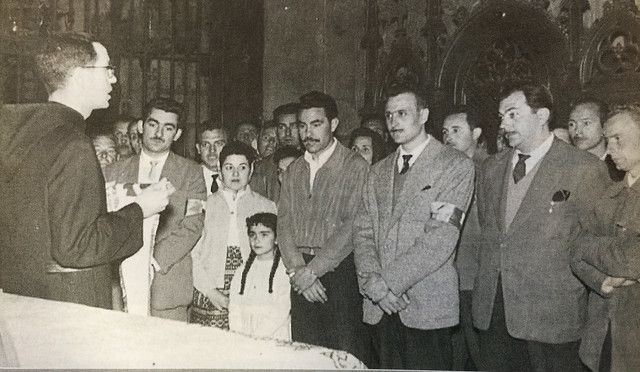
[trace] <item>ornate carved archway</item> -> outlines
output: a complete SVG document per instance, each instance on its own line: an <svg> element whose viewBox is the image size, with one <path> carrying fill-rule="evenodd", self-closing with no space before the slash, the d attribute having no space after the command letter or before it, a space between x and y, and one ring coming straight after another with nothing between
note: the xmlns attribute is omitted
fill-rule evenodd
<svg viewBox="0 0 640 372"><path fill-rule="evenodd" d="M627 103L631 101L640 102L640 47L640 16L637 8L633 1L613 1L605 4L603 17L594 24L587 35L581 52L580 67L580 81L582 89L610 104Z"/></svg>
<svg viewBox="0 0 640 372"><path fill-rule="evenodd" d="M469 19L456 34L443 58L437 78L436 85L438 99L435 103L442 113L448 105L465 103L473 108L479 116L485 133L488 139L495 139L498 123L496 114L498 94L504 84L516 81L539 81L549 85L553 93L559 93L569 81L570 59L571 55L567 37L559 23L553 20L545 10L527 2L516 1L494 0L481 5L471 15ZM556 94L560 101L564 100L564 95ZM492 148L494 140L488 146ZM560 102L559 107L565 106Z"/></svg>

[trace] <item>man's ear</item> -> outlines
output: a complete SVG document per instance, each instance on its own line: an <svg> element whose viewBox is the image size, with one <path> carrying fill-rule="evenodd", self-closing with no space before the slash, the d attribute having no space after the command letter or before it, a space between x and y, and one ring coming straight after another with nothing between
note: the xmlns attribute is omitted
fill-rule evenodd
<svg viewBox="0 0 640 372"><path fill-rule="evenodd" d="M333 134L336 130L339 124L339 119L337 118L333 118L330 123L331 127L331 131Z"/></svg>
<svg viewBox="0 0 640 372"><path fill-rule="evenodd" d="M473 129L472 134L473 139L477 142L482 133L482 129L478 127L477 127Z"/></svg>
<svg viewBox="0 0 640 372"><path fill-rule="evenodd" d="M199 143L196 143L195 146L196 150L199 155L201 155L201 149Z"/></svg>
<svg viewBox="0 0 640 372"><path fill-rule="evenodd" d="M176 133L173 139L173 142L177 141L181 136L182 132L182 129L177 129Z"/></svg>
<svg viewBox="0 0 640 372"><path fill-rule="evenodd" d="M551 114L549 109L542 107L544 108L540 108L536 111L536 115L542 123L546 123L548 126Z"/></svg>
<svg viewBox="0 0 640 372"><path fill-rule="evenodd" d="M141 119L137 121L136 128L137 126L137 130L141 135L143 132L143 120Z"/></svg>
<svg viewBox="0 0 640 372"><path fill-rule="evenodd" d="M429 115L429 109L425 107L419 110L419 115L420 123L424 124L428 121Z"/></svg>

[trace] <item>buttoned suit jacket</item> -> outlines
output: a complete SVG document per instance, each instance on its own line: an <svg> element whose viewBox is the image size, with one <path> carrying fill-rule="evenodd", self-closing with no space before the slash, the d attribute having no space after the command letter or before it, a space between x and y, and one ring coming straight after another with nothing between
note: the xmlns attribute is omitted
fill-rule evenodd
<svg viewBox="0 0 640 372"><path fill-rule="evenodd" d="M165 210L160 213L159 225L156 233L154 251L154 257L162 269L155 273L151 288L151 308L158 310L164 310L187 305L191 302L193 290L192 264L190 252L202 234L204 217L202 213L185 217L187 199L206 200L206 189L201 166L194 162L170 152L161 173L161 178L166 178L177 189L169 198L169 203ZM114 181L121 183L138 182L138 176L140 155L134 156L112 164L105 168L105 178L107 182Z"/></svg>
<svg viewBox="0 0 640 372"><path fill-rule="evenodd" d="M607 276L626 278L637 281L640 277L640 182L636 182L631 188L625 188L625 182L618 182L607 189L600 199L595 201L592 223L588 225L587 230L576 242L573 252L573 266L579 267L585 264L592 268L592 275L585 276L583 271L580 276L590 287L588 318L580 347L580 357L589 368L595 371L599 371L601 353L609 325L611 329L611 371L640 371L640 323L638 313L640 306L640 283L616 288L612 293L606 294L601 292L601 284Z"/></svg>
<svg viewBox="0 0 640 372"><path fill-rule="evenodd" d="M437 329L456 325L459 321L458 276L453 263L456 244L459 236L459 230L451 224L436 222L430 219L431 203L437 201L453 204L462 211L467 210L473 192L474 172L473 162L461 153L430 138L428 145L415 161L407 175L394 208L393 203L393 187L398 153L395 152L373 166L367 179L360 209L355 222L354 235L356 268L360 272L379 272L392 292L398 296L406 293L409 300L407 308L399 313L400 318L405 326L418 329ZM363 321L369 324L377 324L384 313L379 306L365 298L363 305ZM361 289L363 283L359 277Z"/></svg>
<svg viewBox="0 0 640 372"><path fill-rule="evenodd" d="M609 179L604 163L591 154L577 149L555 138L551 147L538 164L538 169L508 230L505 229L505 219L508 177L512 177L512 159L515 150L511 149L495 155L486 160L477 191L478 212L482 235L479 247L478 264L473 290L473 320L476 327L482 330L489 329L499 276L502 282L506 326L510 335L516 338L549 343L571 342L579 339L586 319L587 295L586 288L570 269L571 244L581 232L580 216L586 215L591 203L605 189ZM564 192L569 194L565 201L553 202L554 194L560 195Z"/></svg>

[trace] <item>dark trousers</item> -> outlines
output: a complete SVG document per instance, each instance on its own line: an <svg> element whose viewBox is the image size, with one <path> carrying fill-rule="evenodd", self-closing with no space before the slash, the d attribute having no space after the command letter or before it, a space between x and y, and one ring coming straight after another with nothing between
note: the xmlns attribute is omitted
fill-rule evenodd
<svg viewBox="0 0 640 372"><path fill-rule="evenodd" d="M501 280L499 280L490 327L485 331L479 331L480 350L483 361L479 367L483 370L508 371L556 371L560 372L581 371L586 371L586 367L581 362L578 355L579 341L566 343L554 344L518 339L509 335L506 325Z"/></svg>
<svg viewBox="0 0 640 372"><path fill-rule="evenodd" d="M452 328L452 346L453 354L452 369L458 371L477 371L476 361L480 360L480 354L477 330L474 328L472 320L471 297L471 291L460 291L460 324Z"/></svg>
<svg viewBox="0 0 640 372"><path fill-rule="evenodd" d="M368 326L371 333L375 355L373 364L376 368L389 369L449 370L452 368L451 327L432 330L423 330L407 327L402 323L398 314L389 315L385 313L378 324Z"/></svg>
<svg viewBox="0 0 640 372"><path fill-rule="evenodd" d="M329 272L319 279L325 288L328 301L324 303L314 302L308 302L303 296L291 291L291 328L293 341L297 341L349 352L368 366L370 362L370 343L366 329L362 319L362 299L359 293L355 267L352 253L333 271ZM315 256L303 254L305 260L307 263Z"/></svg>

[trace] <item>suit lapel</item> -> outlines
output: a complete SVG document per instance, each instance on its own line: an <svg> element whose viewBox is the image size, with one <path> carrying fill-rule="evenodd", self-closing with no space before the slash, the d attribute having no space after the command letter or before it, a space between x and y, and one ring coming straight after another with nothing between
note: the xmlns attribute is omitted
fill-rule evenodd
<svg viewBox="0 0 640 372"><path fill-rule="evenodd" d="M505 221L507 198L507 186L509 183L509 179L512 175L511 164L514 150L510 149L503 157L498 165L496 175L493 179L499 180L495 185L496 189L492 193L492 197L499 198L492 205L498 208L494 210L495 215L498 217L500 232L505 233Z"/></svg>
<svg viewBox="0 0 640 372"><path fill-rule="evenodd" d="M169 154L162 169L160 179L165 178L171 182L175 185L174 180L172 180L172 176L176 173L175 170L176 164L175 159L176 161L175 156L173 152L169 152Z"/></svg>
<svg viewBox="0 0 640 372"><path fill-rule="evenodd" d="M382 241L386 236L388 231L390 218L393 207L392 203L393 197L393 185L395 168L395 163L397 156L397 152L394 152L393 156L390 156L385 159L379 175L375 181L376 198L379 202L378 205L378 215L381 217L378 241Z"/></svg>
<svg viewBox="0 0 640 372"><path fill-rule="evenodd" d="M565 160L560 154L561 150L558 146L557 139L555 139L547 154L541 160L538 165L538 169L518 209L509 229L511 231L515 231L526 222L534 211L546 210L546 205L552 201L548 198L549 190L557 190L557 184L563 173L562 171Z"/></svg>
<svg viewBox="0 0 640 372"><path fill-rule="evenodd" d="M404 182L403 187L398 196L397 201L387 226L391 227L397 222L405 211L409 208L409 204L413 202L417 193L424 187L433 183L431 179L431 173L427 167L431 164L433 159L441 150L442 145L433 138L431 138L429 143L413 164ZM393 195L393 177L391 181L391 195Z"/></svg>

